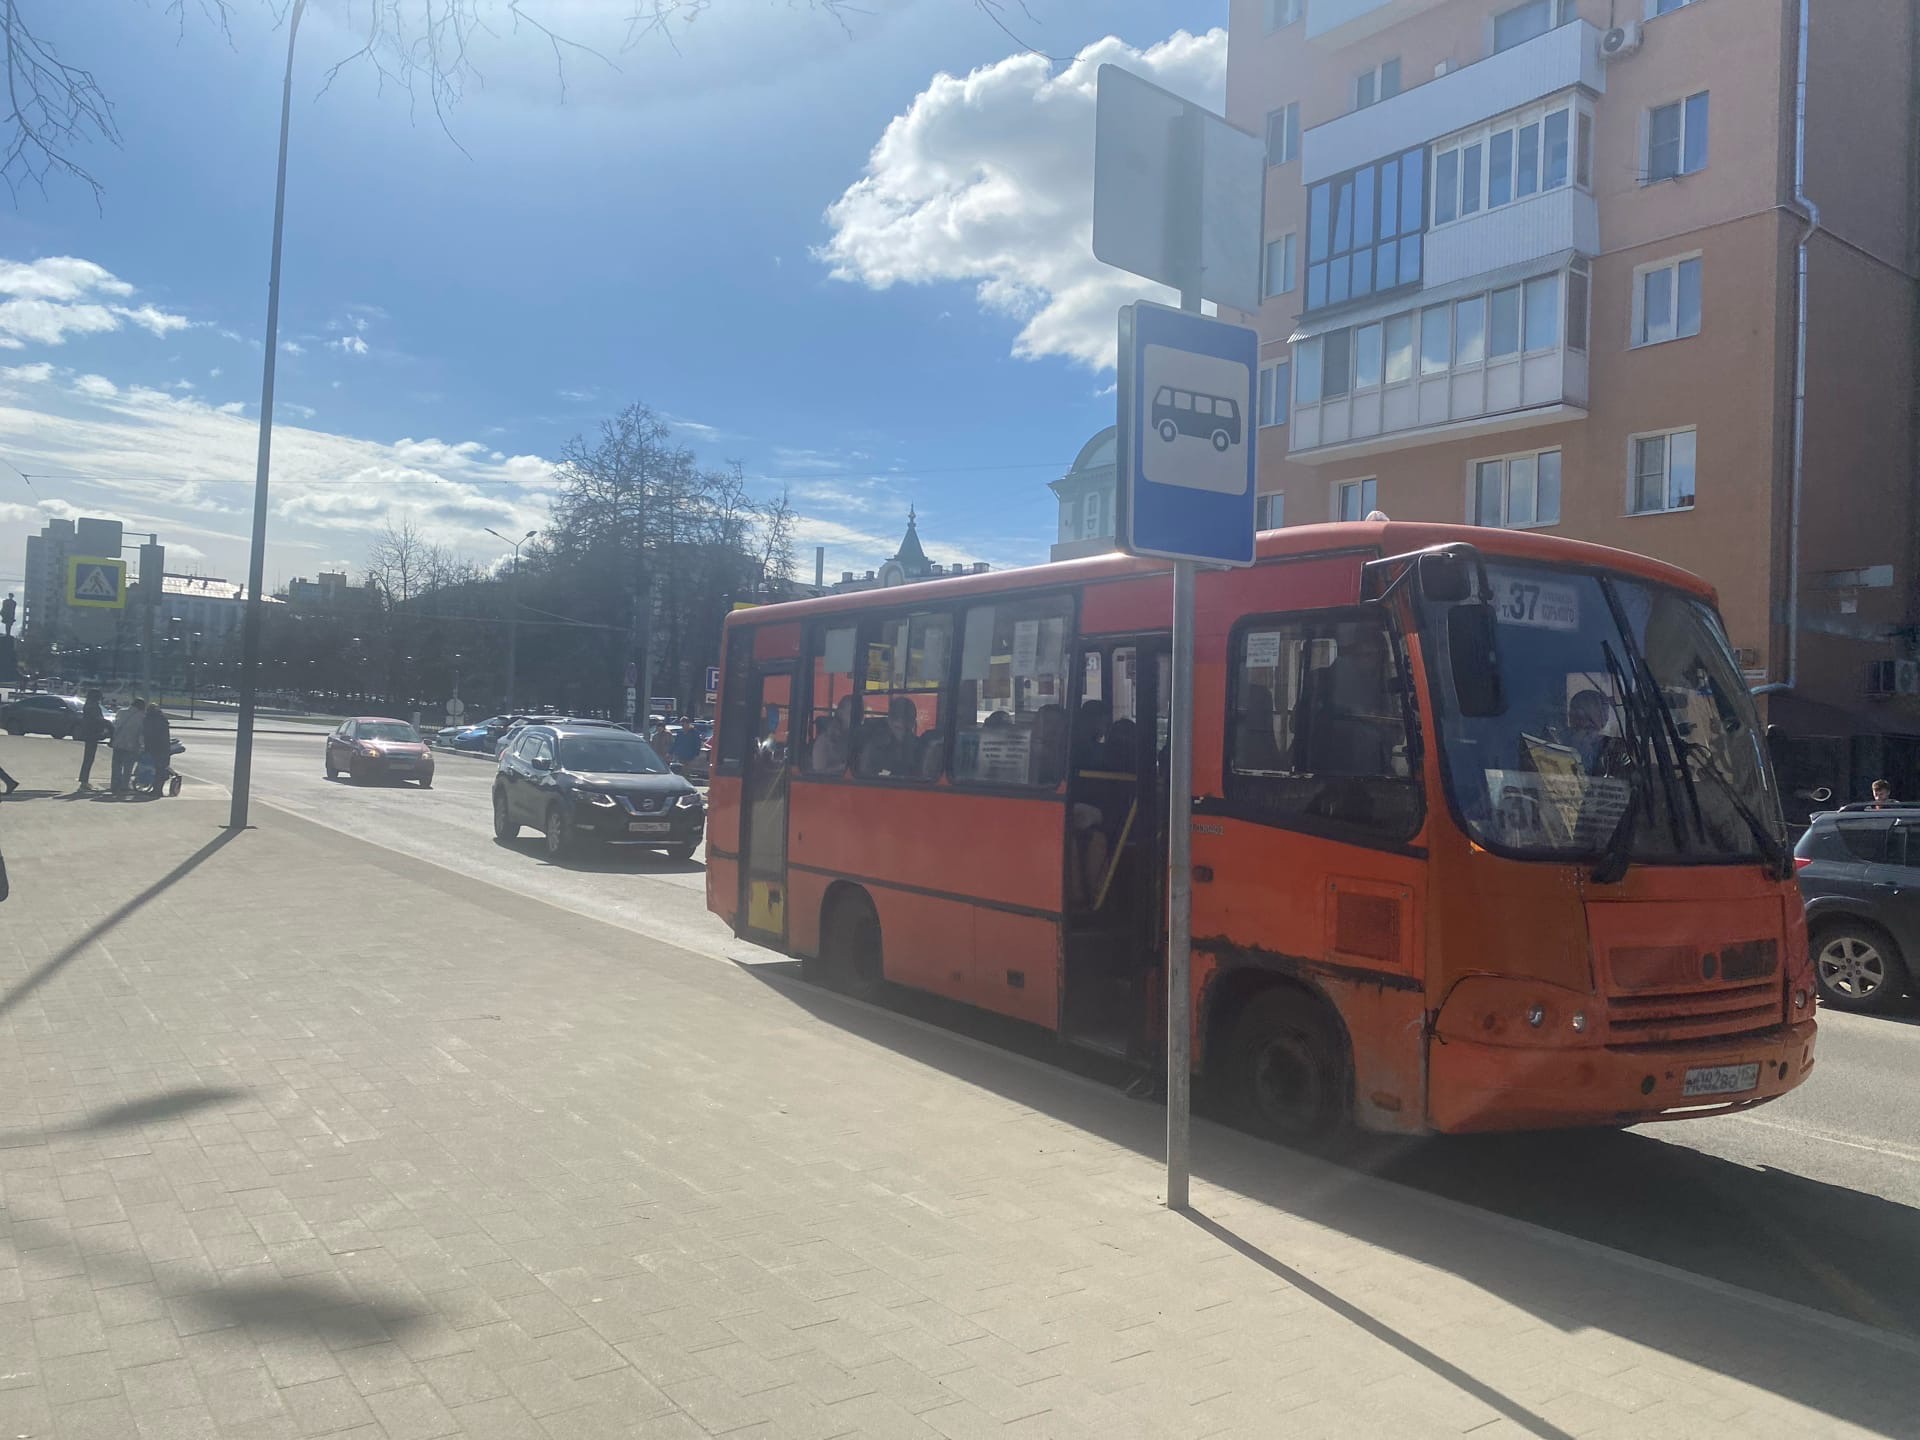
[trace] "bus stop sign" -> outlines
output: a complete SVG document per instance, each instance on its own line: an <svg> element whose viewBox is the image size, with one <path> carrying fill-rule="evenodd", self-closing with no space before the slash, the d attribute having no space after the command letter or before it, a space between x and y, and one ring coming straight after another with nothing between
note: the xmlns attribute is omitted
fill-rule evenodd
<svg viewBox="0 0 1920 1440"><path fill-rule="evenodd" d="M1147 302L1138 302L1121 310L1117 381L1119 496L1117 533L1121 549L1134 554L1238 566L1252 564L1255 532L1258 338L1254 330Z"/></svg>

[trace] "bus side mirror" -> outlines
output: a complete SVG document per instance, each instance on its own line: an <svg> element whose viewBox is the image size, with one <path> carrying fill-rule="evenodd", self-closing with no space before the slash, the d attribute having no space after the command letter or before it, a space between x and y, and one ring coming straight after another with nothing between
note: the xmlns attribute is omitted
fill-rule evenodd
<svg viewBox="0 0 1920 1440"><path fill-rule="evenodd" d="M1501 680L1495 619L1492 607L1484 601L1463 601L1446 610L1446 625L1452 684L1459 713L1468 718L1486 718L1504 713L1506 707Z"/></svg>
<svg viewBox="0 0 1920 1440"><path fill-rule="evenodd" d="M1474 596L1474 569L1465 556L1455 553L1435 552L1421 555L1418 561L1418 582L1421 595L1427 602L1439 604L1457 604L1468 600Z"/></svg>

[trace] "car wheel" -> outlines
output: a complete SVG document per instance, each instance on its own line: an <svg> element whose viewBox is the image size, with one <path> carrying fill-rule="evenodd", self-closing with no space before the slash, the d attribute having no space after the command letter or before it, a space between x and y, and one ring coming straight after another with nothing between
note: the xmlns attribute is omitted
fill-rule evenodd
<svg viewBox="0 0 1920 1440"><path fill-rule="evenodd" d="M348 774L352 782L356 784L365 784L367 779L367 772L364 766L357 759L349 762Z"/></svg>
<svg viewBox="0 0 1920 1440"><path fill-rule="evenodd" d="M1158 428L1160 436L1164 442L1172 443L1175 439L1178 432L1174 422L1169 420L1162 422Z"/></svg>
<svg viewBox="0 0 1920 1440"><path fill-rule="evenodd" d="M331 759L331 751L329 750L324 762L325 776L330 781L336 780L340 772Z"/></svg>
<svg viewBox="0 0 1920 1440"><path fill-rule="evenodd" d="M1904 993L1908 980L1906 968L1893 942L1885 933L1868 923L1848 920L1819 927L1812 945L1818 993L1822 1003L1840 1010L1861 1013L1880 1012Z"/></svg>
<svg viewBox="0 0 1920 1440"><path fill-rule="evenodd" d="M882 938L879 922L870 899L863 891L844 894L834 905L823 928L821 960L815 972L830 987L857 998L870 998L879 991L884 981Z"/></svg>
<svg viewBox="0 0 1920 1440"><path fill-rule="evenodd" d="M1293 988L1274 988L1254 997L1232 1027L1224 1055L1227 1099L1245 1128L1284 1143L1305 1146L1321 1145L1343 1128L1349 1112L1346 1052L1335 1025L1320 1004Z"/></svg>
<svg viewBox="0 0 1920 1440"><path fill-rule="evenodd" d="M570 818L564 807L558 804L550 804L547 810L543 829L546 853L550 859L560 860L570 857L577 850L577 836Z"/></svg>
<svg viewBox="0 0 1920 1440"><path fill-rule="evenodd" d="M692 859L696 847L694 842L681 842L664 848L664 853L668 859L680 863L685 863Z"/></svg>
<svg viewBox="0 0 1920 1440"><path fill-rule="evenodd" d="M493 794L493 829L496 840L504 844L516 840L520 834L521 826L509 818L509 809L507 797L504 790L496 788Z"/></svg>
<svg viewBox="0 0 1920 1440"><path fill-rule="evenodd" d="M430 776L419 779L417 783L420 789L431 789L433 785L433 778Z"/></svg>

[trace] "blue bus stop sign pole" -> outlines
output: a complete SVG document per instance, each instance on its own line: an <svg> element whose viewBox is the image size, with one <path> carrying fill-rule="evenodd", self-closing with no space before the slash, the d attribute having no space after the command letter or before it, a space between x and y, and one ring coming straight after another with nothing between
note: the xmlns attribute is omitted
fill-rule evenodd
<svg viewBox="0 0 1920 1440"><path fill-rule="evenodd" d="M1198 287L1187 287L1179 311L1143 302L1125 308L1120 316L1119 381L1120 533L1125 550L1173 559L1172 692L1170 697L1167 958L1167 1207L1188 1209L1190 1176L1192 727L1196 572L1198 564L1249 566L1254 558L1258 341L1253 331L1200 316Z"/></svg>

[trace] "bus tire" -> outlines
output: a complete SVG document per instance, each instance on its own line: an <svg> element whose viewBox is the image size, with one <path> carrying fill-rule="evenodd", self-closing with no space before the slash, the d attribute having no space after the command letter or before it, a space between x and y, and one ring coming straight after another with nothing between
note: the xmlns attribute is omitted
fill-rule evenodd
<svg viewBox="0 0 1920 1440"><path fill-rule="evenodd" d="M1231 1028L1225 1058L1226 1096L1241 1124L1255 1133L1288 1144L1310 1147L1326 1143L1345 1128L1350 1114L1350 1072L1344 1039L1336 1022L1320 1001L1291 986L1275 986L1252 998Z"/></svg>
<svg viewBox="0 0 1920 1440"><path fill-rule="evenodd" d="M882 939L878 918L870 898L861 890L847 890L834 900L822 929L821 954L817 974L830 987L855 998L868 999L879 993L883 980Z"/></svg>

